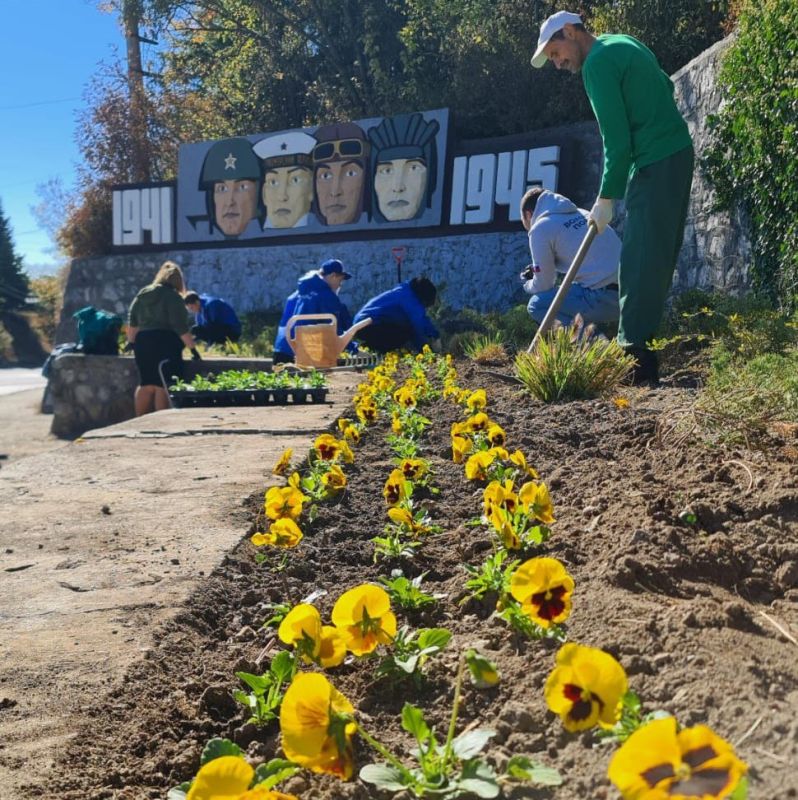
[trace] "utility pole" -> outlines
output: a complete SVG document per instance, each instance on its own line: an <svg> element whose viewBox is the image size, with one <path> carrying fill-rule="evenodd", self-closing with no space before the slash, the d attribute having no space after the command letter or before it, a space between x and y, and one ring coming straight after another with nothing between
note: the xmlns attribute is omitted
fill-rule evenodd
<svg viewBox="0 0 798 800"><path fill-rule="evenodd" d="M147 102L144 84L144 74L141 57L139 29L141 18L141 9L140 0L123 0L123 23L127 54L127 78L130 104L131 172L131 181L144 183L150 181L150 154L147 119Z"/></svg>

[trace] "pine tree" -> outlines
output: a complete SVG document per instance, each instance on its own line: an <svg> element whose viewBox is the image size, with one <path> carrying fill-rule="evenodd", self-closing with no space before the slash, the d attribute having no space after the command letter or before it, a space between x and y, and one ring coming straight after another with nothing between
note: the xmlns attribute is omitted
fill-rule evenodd
<svg viewBox="0 0 798 800"><path fill-rule="evenodd" d="M28 278L23 269L22 257L16 254L9 222L2 210L2 204L0 204L0 310L9 310L22 307L25 303L28 292Z"/></svg>

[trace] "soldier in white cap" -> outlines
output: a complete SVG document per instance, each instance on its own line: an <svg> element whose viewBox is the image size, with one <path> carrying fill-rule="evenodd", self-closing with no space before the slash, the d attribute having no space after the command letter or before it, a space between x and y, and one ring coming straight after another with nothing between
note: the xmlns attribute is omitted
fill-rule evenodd
<svg viewBox="0 0 798 800"><path fill-rule="evenodd" d="M313 196L313 185L312 150L317 142L313 137L301 131L279 133L259 141L254 147L255 154L261 159L263 171L262 199L267 212L264 228L293 228L306 226Z"/></svg>

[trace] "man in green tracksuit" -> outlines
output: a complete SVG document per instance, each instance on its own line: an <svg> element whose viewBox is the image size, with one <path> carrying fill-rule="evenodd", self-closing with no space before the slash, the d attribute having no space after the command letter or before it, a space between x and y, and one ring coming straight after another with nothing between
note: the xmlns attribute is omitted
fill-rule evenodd
<svg viewBox="0 0 798 800"><path fill-rule="evenodd" d="M619 273L620 320L618 342L637 359L634 383L655 385L658 381L657 357L647 346L660 322L682 241L693 172L693 146L687 127L674 102L672 83L648 48L632 36L611 34L596 37L586 31L578 14L561 11L548 18L542 25L532 65L541 68L549 59L558 68L580 73L603 138L604 171L598 196L589 216L600 234L612 219L615 199L626 197L626 217Z"/></svg>

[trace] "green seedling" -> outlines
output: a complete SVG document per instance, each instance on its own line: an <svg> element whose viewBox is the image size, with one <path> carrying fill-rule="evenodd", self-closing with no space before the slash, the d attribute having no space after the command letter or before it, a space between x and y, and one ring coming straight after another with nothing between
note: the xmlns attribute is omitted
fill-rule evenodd
<svg viewBox="0 0 798 800"><path fill-rule="evenodd" d="M602 743L622 744L641 726L653 720L672 716L663 710L657 710L642 715L642 704L638 695L629 689L621 699L621 716L617 723L611 728L598 730L595 737Z"/></svg>
<svg viewBox="0 0 798 800"><path fill-rule="evenodd" d="M259 675L243 672L236 672L235 675L250 688L250 692L239 690L234 691L233 695L236 701L245 707L251 714L247 722L262 727L277 717L279 708L283 697L283 686L290 682L296 671L296 660L291 652L281 651L272 660L268 672Z"/></svg>
<svg viewBox="0 0 798 800"><path fill-rule="evenodd" d="M379 580L385 587L393 603L397 605L406 611L419 611L433 606L445 595L439 594L432 595L425 592L420 588L424 578L427 573L425 572L412 579L405 577L400 570L393 570L390 579L382 577Z"/></svg>
<svg viewBox="0 0 798 800"><path fill-rule="evenodd" d="M397 632L393 640L390 653L384 657L377 669L377 675L401 679L411 677L418 686L423 678L423 668L430 657L438 653L447 646L452 636L451 632L442 628L425 628L414 631L407 626L402 626Z"/></svg>
<svg viewBox="0 0 798 800"><path fill-rule="evenodd" d="M510 582L512 575L516 568L521 562L517 558L505 563L509 557L508 551L500 550L488 557L479 568L464 563L463 567L470 576L464 587L470 592L460 603L464 603L471 599L480 600L489 593L494 592L501 599L509 593Z"/></svg>

